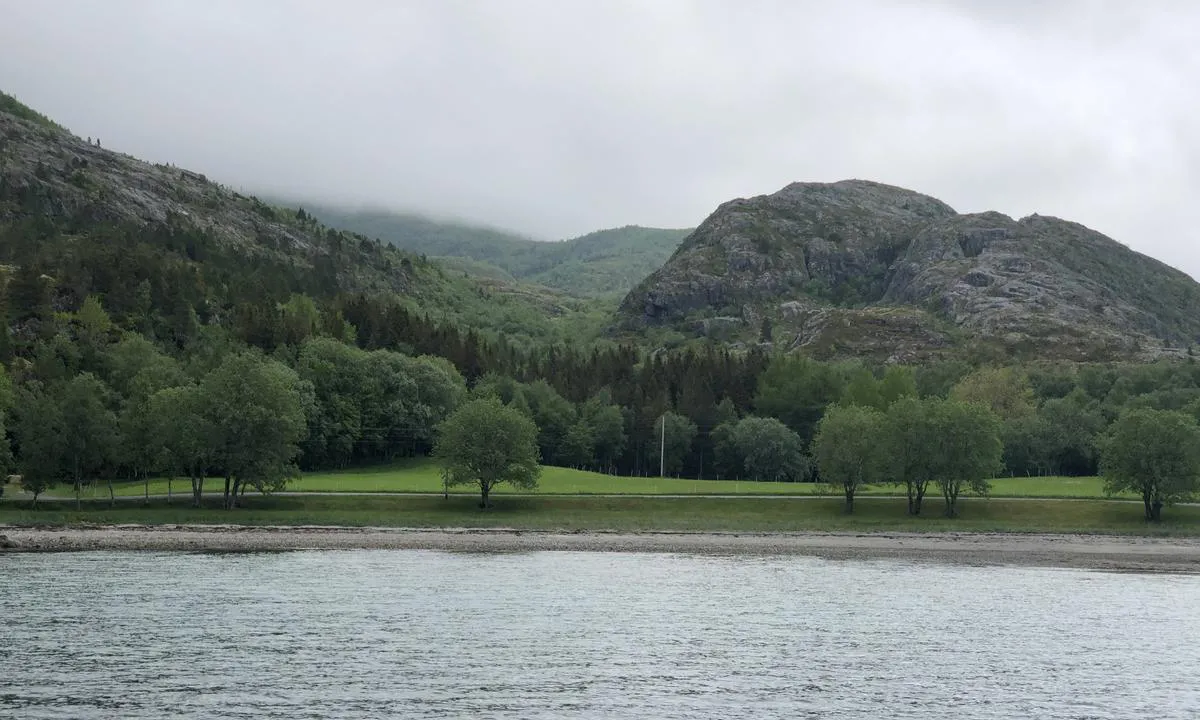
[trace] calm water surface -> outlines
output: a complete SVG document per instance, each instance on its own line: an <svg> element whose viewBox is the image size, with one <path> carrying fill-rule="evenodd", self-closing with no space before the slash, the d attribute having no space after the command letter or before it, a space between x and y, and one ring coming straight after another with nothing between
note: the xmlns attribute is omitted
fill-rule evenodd
<svg viewBox="0 0 1200 720"><path fill-rule="evenodd" d="M0 718L370 718L391 717L556 718L1195 718L1200 715L1200 578L1018 568L991 568L881 562L835 562L809 558L760 558L598 553L457 554L413 550L220 555L96 553L0 556Z"/></svg>

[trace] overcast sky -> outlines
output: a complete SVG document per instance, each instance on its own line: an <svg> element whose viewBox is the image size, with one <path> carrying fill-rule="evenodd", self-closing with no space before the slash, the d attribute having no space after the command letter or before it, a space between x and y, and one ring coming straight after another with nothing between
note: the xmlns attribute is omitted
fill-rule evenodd
<svg viewBox="0 0 1200 720"><path fill-rule="evenodd" d="M722 201L776 191L788 182L867 178L935 195L963 212L993 209L1018 217L1035 212L1073 219L1200 277L1200 17L1196 1L972 1L566 0L200 0L0 1L0 88L109 148L194 169L238 188L458 216L547 239L625 224L695 226Z"/></svg>

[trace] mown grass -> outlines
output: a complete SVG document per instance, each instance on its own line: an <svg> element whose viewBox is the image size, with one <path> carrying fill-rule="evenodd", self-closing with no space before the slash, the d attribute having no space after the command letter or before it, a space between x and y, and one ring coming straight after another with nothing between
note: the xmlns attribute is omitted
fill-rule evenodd
<svg viewBox="0 0 1200 720"><path fill-rule="evenodd" d="M832 495L833 491L825 486L806 483L786 483L623 477L556 467L546 466L534 494L551 495L574 494L683 495ZM309 474L289 484L288 492L395 492L440 493L443 489L438 467L430 460L422 459L381 467ZM1083 478L1045 477L1041 478L1000 478L992 481L991 497L1031 497L1104 498L1102 479L1093 477ZM115 493L122 496L141 496L145 491L143 483L121 483L115 486ZM903 491L893 486L873 486L863 490L863 495L896 495ZM168 494L168 480L155 479L150 482L150 495ZM107 497L107 486L101 485L84 490L84 497ZM223 484L218 478L206 482L206 493L220 493ZM186 479L173 482L173 492L186 494L190 488ZM526 494L530 492L501 485L495 490L499 494ZM476 491L468 486L451 489L452 494L473 495ZM59 486L48 494L62 496L71 494L70 488Z"/></svg>
<svg viewBox="0 0 1200 720"><path fill-rule="evenodd" d="M1074 501L966 498L960 501L960 518L941 518L941 500L929 502L926 517L906 517L903 499L870 497L859 500L854 515L845 515L837 498L583 497L544 496L498 497L492 510L480 511L475 498L377 495L349 496L314 495L304 496L245 497L244 507L226 512L213 504L194 510L182 498L170 505L164 500L152 500L149 506L127 501L110 508L105 500L86 501L79 512L69 500L44 501L38 509L30 509L28 501L0 500L0 524L19 525L146 524L331 525L346 526L507 528L570 531L721 531L750 532L825 531L902 531L925 532L964 531L1200 535L1200 506L1169 507L1160 526L1144 523L1140 504L1097 500Z"/></svg>

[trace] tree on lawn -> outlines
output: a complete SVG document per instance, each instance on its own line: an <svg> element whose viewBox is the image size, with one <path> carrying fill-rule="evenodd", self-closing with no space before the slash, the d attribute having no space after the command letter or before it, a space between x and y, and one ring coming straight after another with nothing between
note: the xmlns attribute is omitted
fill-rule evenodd
<svg viewBox="0 0 1200 720"><path fill-rule="evenodd" d="M819 423L813 443L813 452L822 480L841 491L845 498L845 513L853 513L855 494L861 487L878 481L881 476L880 442L884 421L883 414L872 408L853 405L845 406L836 405L829 408Z"/></svg>
<svg viewBox="0 0 1200 720"><path fill-rule="evenodd" d="M21 474L21 484L24 490L33 494L33 503L36 508L39 496L62 479L65 474L63 447L64 428L60 405L54 397L44 390L39 383L33 382L18 392L13 432L18 448L17 466Z"/></svg>
<svg viewBox="0 0 1200 720"><path fill-rule="evenodd" d="M485 397L464 404L439 425L433 454L441 464L444 481L447 486L477 484L481 493L481 508L490 508L489 496L495 486L506 482L519 488L530 489L536 487L541 470L539 463L538 428L528 416L514 408L503 405L497 398Z"/></svg>
<svg viewBox="0 0 1200 720"><path fill-rule="evenodd" d="M1110 495L1125 491L1136 492L1143 500L1146 521L1160 522L1162 506L1191 498L1200 488L1200 429L1193 418L1179 411L1144 409L1128 410L1115 421L1104 444L1101 460L1101 473L1105 480L1105 490Z"/></svg>
<svg viewBox="0 0 1200 720"><path fill-rule="evenodd" d="M908 514L916 516L920 514L924 497L936 471L935 463L939 452L940 430L935 421L936 407L944 401L937 398L922 400L909 397L898 400L888 408L883 424L883 430L880 440L881 452L886 461L883 472L889 482L904 486L906 491Z"/></svg>
<svg viewBox="0 0 1200 720"><path fill-rule="evenodd" d="M263 492L282 488L298 472L295 462L307 431L306 412L313 404L312 387L287 366L254 352L242 352L228 356L201 381L202 413L210 429L212 464L222 470L225 478L224 500L227 510L236 506L239 495L249 485Z"/></svg>
<svg viewBox="0 0 1200 720"><path fill-rule="evenodd" d="M1001 421L992 410L980 404L949 400L934 404L934 422L939 440L936 453L934 478L945 500L945 513L947 517L957 517L957 497L965 488L984 495L990 488L988 480L1002 469L1003 444L1000 438Z"/></svg>
<svg viewBox="0 0 1200 720"><path fill-rule="evenodd" d="M803 444L799 435L775 418L748 417L741 420L734 426L733 431L741 467L750 479L774 482L798 482L804 480L809 471L809 462L803 451Z"/></svg>
<svg viewBox="0 0 1200 720"><path fill-rule="evenodd" d="M91 373L83 373L53 388L52 395L59 405L59 415L63 434L58 449L73 485L77 510L80 503L81 487L86 480L96 480L119 451L119 439L116 416L108 407L109 390L105 384ZM110 471L108 485L111 503L114 498Z"/></svg>
<svg viewBox="0 0 1200 720"><path fill-rule="evenodd" d="M194 507L200 507L204 478L213 455L210 445L217 431L204 413L204 399L198 386L192 384L160 389L148 398L146 416L148 426L156 428L146 453L154 459L158 469L167 472L169 479L181 475L190 479Z"/></svg>

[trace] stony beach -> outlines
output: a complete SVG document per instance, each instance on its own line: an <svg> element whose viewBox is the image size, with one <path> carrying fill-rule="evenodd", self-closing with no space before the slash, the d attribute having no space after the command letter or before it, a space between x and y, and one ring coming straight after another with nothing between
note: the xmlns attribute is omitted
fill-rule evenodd
<svg viewBox="0 0 1200 720"><path fill-rule="evenodd" d="M144 526L126 525L95 527L0 527L0 552L64 552L105 550L128 551L242 552L365 549L416 549L465 552L575 551L817 556L832 559L896 559L926 562L1023 565L1148 572L1200 572L1200 538L1158 538L1127 536L973 533L912 534L908 533L697 533L666 532L628 533L585 532L573 533L494 529L416 529L321 527L262 527L199 525Z"/></svg>

